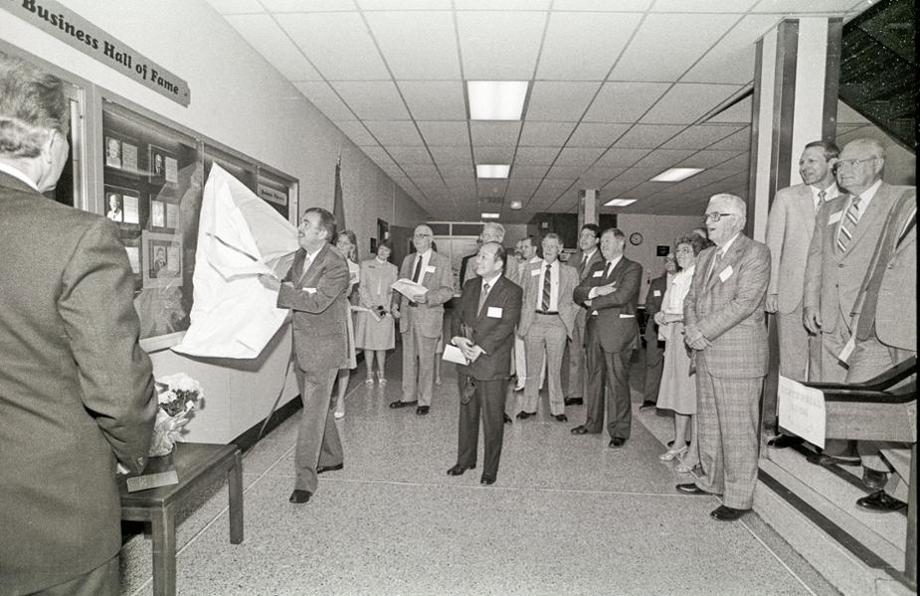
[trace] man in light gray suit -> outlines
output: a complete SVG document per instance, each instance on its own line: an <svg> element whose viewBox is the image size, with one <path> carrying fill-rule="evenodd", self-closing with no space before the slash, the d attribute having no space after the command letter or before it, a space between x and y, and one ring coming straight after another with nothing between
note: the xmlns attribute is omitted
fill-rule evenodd
<svg viewBox="0 0 920 596"><path fill-rule="evenodd" d="M758 468L758 435L759 397L768 365L768 342L763 308L770 275L770 252L767 246L745 236L746 206L742 198L729 194L717 194L710 199L706 212L708 237L717 245L700 253L692 282L684 303L686 344L694 351L691 356L696 366L698 405L697 411L699 456L702 475L693 483L678 484L677 489L685 494L722 494L723 504L710 514L719 521L735 521L752 508Z"/></svg>
<svg viewBox="0 0 920 596"><path fill-rule="evenodd" d="M416 414L427 415L430 408L433 390L435 352L438 340L442 335L443 327L444 304L453 297L453 276L449 259L431 249L433 234L432 229L426 225L420 225L415 228L413 241L416 251L405 257L399 275L401 279L410 279L426 288L428 292L414 301L402 296L399 316L403 358L402 399L391 402L388 407L396 409L417 405Z"/></svg>
<svg viewBox="0 0 920 596"><path fill-rule="evenodd" d="M779 339L779 366L781 375L799 382L807 381L810 335L803 323L802 300L804 289L805 267L814 226L815 214L824 203L837 197L838 191L833 170L840 150L832 142L814 141L806 145L799 161L799 172L804 183L780 189L777 193L770 209L765 241L771 252L772 271L765 306L767 312L774 313ZM788 446L797 441L785 435L780 435L771 440L770 445L779 448Z"/></svg>
<svg viewBox="0 0 920 596"><path fill-rule="evenodd" d="M295 487L288 501L294 503L307 503L315 492L318 484L317 476L324 472L343 469L343 452L331 408L332 388L338 369L347 366L348 337L346 317L351 315L345 293L348 286L349 272L345 258L329 244L335 233L335 217L323 208L309 208L304 212L298 231L300 247L285 279L281 283L268 276L260 276L260 280L265 287L278 292L277 307L292 309L293 344L296 366L295 371L303 404L295 454Z"/></svg>

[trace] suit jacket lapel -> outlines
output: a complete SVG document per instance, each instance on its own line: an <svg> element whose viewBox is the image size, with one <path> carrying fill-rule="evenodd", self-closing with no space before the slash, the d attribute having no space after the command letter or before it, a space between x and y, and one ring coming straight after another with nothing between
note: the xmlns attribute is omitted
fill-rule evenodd
<svg viewBox="0 0 920 596"><path fill-rule="evenodd" d="M489 308L497 299L497 295L501 287L501 284L504 283L504 276L499 276L494 282L490 289L482 308L477 314L476 320L477 324L487 315ZM480 291L477 295L476 303L478 307L479 295L481 295L482 283L479 283Z"/></svg>
<svg viewBox="0 0 920 596"><path fill-rule="evenodd" d="M326 242L306 269L302 274L300 282L301 282L301 287L311 287L306 282L314 277L319 268L319 264L325 257L330 245ZM304 254L304 261L306 257Z"/></svg>

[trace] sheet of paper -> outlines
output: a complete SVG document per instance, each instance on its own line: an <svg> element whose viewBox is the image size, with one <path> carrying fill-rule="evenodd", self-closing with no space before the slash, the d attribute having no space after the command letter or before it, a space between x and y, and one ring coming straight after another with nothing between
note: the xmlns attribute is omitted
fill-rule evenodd
<svg viewBox="0 0 920 596"><path fill-rule="evenodd" d="M468 365L468 362L460 349L452 344L445 344L442 359L445 361L461 365Z"/></svg>
<svg viewBox="0 0 920 596"><path fill-rule="evenodd" d="M393 283L390 287L394 290L405 296L411 300L415 300L425 295L428 290L424 286L406 278L402 278Z"/></svg>
<svg viewBox="0 0 920 596"><path fill-rule="evenodd" d="M778 410L779 426L821 448L825 447L826 421L826 412L824 395L820 390L808 387L798 382L780 375L778 386Z"/></svg>

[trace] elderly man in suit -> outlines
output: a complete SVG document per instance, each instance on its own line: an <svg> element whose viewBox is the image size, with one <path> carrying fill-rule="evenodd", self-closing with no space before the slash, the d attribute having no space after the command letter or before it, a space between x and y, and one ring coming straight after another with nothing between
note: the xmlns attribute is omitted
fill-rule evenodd
<svg viewBox="0 0 920 596"><path fill-rule="evenodd" d="M912 187L891 186L882 181L885 158L885 149L874 139L859 138L848 143L841 152L836 170L838 186L847 192L824 204L817 214L807 261L804 286L804 324L811 333L817 336L821 344L821 358L814 366L820 370L818 381L843 383L847 376L847 366L841 356L851 337L851 318L862 281L875 252L884 223L892 207L902 194L914 191ZM859 460L851 443L849 453L841 454L838 447L826 446L824 453L810 458L810 462L825 465L833 463L858 464Z"/></svg>
<svg viewBox="0 0 920 596"><path fill-rule="evenodd" d="M428 225L418 225L414 231L413 242L416 250L404 259L399 274L401 279L410 279L426 288L428 292L414 300L402 297L399 315L403 354L403 364L402 399L391 402L388 407L396 409L417 405L416 415L428 415L431 403L433 390L435 350L442 333L444 304L453 297L453 277L449 259L431 249L433 233Z"/></svg>
<svg viewBox="0 0 920 596"><path fill-rule="evenodd" d="M867 381L916 354L917 324L916 281L916 191L903 192L893 207L885 224L876 250L860 290L854 314L854 348L849 360L847 383L858 383ZM907 489L910 478L911 445L901 443L861 441L858 446L864 471L863 482L876 492L857 501L858 506L877 512L897 511L906 507Z"/></svg>
<svg viewBox="0 0 920 596"><path fill-rule="evenodd" d="M585 344L584 339L586 323L586 309L579 307L576 313L575 325L571 339L567 342L566 353L563 364L568 377L564 380L566 395L564 402L566 406L583 404L583 397L585 393L587 374L585 363ZM583 281L596 264L604 260L598 247L600 236L600 228L595 224L590 223L582 225L579 235L579 248L567 262L576 269L579 283Z"/></svg>
<svg viewBox="0 0 920 596"><path fill-rule="evenodd" d="M121 546L119 493L116 477L116 460L136 473L144 469L157 404L150 360L138 344L139 322L133 303L134 278L116 227L104 217L73 209L41 196L54 188L68 159L69 106L60 80L28 63L0 52L0 335L0 541L0 594L72 594L117 595L120 590L118 554Z"/></svg>
<svg viewBox="0 0 920 596"><path fill-rule="evenodd" d="M295 453L295 487L289 499L293 503L307 503L316 490L320 473L343 469L343 452L331 408L332 388L338 369L347 365L348 341L346 317L350 315L346 294L349 278L349 270L344 257L329 244L335 233L335 217L325 209L315 207L305 210L298 231L300 247L296 254L290 270L282 283L264 274L259 278L265 287L278 292L277 306L293 311L293 348L297 367L295 371L303 405Z"/></svg>
<svg viewBox="0 0 920 596"><path fill-rule="evenodd" d="M663 369L664 342L659 340L659 326L654 319L655 315L660 311L664 295L671 282L673 276L677 271L677 263L675 255L671 252L664 257L664 267L665 271L662 275L651 280L645 299L645 315L646 319L644 332L646 348L645 373L643 399L640 409L650 408L656 405Z"/></svg>
<svg viewBox="0 0 920 596"><path fill-rule="evenodd" d="M766 231L766 244L770 248L772 268L765 306L767 313L774 313L779 339L779 369L783 376L801 382L808 381L807 369L810 354L809 343L810 336L802 320L805 268L814 227L815 215L824 203L837 197L839 193L833 171L840 151L835 144L825 141L815 141L806 144L799 161L799 171L803 183L778 190L770 209ZM798 441L786 435L779 435L770 441L771 446L779 448L786 447Z"/></svg>
<svg viewBox="0 0 920 596"><path fill-rule="evenodd" d="M506 276L523 288L527 281L525 277L530 267L542 259L538 255L538 249L534 236L528 236L521 240L521 253L522 261L514 266L515 274ZM520 334L516 333L513 354L514 371L516 375L515 392L520 392L525 390L527 374L527 361L525 340ZM540 367L540 386L543 386L543 378L544 364L542 361L536 365Z"/></svg>
<svg viewBox="0 0 920 596"><path fill-rule="evenodd" d="M600 248L604 261L595 264L573 293L574 301L588 309L585 336L585 358L587 367L586 406L586 419L584 424L574 427L570 432L577 435L601 433L605 416L605 393L606 389L607 430L611 438L609 447L620 448L631 435L631 410L629 380L629 361L638 333L636 311L642 275L642 266L624 256L626 237L619 229L609 228L601 236Z"/></svg>
<svg viewBox="0 0 920 596"><path fill-rule="evenodd" d="M759 399L768 364L768 347L764 305L770 274L771 257L768 247L745 236L746 206L742 198L729 194L717 194L710 198L706 213L708 236L716 245L700 253L692 282L684 303L685 341L691 349L696 368L698 404L697 414L699 456L702 473L694 483L678 484L677 489L686 494L722 494L723 504L710 513L712 517L721 521L737 520L752 507L757 476Z"/></svg>
<svg viewBox="0 0 920 596"><path fill-rule="evenodd" d="M562 248L561 238L556 233L548 233L542 240L543 258L529 265L522 276L523 296L522 312L517 334L524 340L527 359L526 369L529 373L526 378L523 404L517 417L523 420L537 414L541 373L545 360L549 382L549 399L551 415L559 422L567 421L561 382L561 371L563 355L567 339L572 336L577 307L573 300L573 293L578 281L575 269L559 261L558 256Z"/></svg>
<svg viewBox="0 0 920 596"><path fill-rule="evenodd" d="M459 347L469 364L458 368L458 379L461 391L458 437L458 454L456 464L447 471L447 475L456 476L476 467L478 436L481 411L484 437L484 466L480 484L491 485L496 481L503 441L503 418L513 339L514 329L520 318L522 291L520 287L502 275L506 253L498 242L485 242L481 248L475 262L477 277L468 280L464 286L459 308L452 320L452 343ZM468 386L469 382L474 385L471 396Z"/></svg>

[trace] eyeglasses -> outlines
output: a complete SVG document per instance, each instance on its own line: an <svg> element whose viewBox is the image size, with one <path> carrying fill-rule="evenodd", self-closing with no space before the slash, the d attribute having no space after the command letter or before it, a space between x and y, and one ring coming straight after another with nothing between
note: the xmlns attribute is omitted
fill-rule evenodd
<svg viewBox="0 0 920 596"><path fill-rule="evenodd" d="M681 247L676 249L675 254L693 254L693 249L689 247Z"/></svg>
<svg viewBox="0 0 920 596"><path fill-rule="evenodd" d="M725 213L714 212L710 213L705 213L705 221L708 223L712 222L713 223L718 222L724 217L733 216L737 214L731 213Z"/></svg>
<svg viewBox="0 0 920 596"><path fill-rule="evenodd" d="M876 157L868 157L870 158L858 159L838 160L834 166L836 169L849 168L854 168L859 164L873 161L880 158Z"/></svg>

